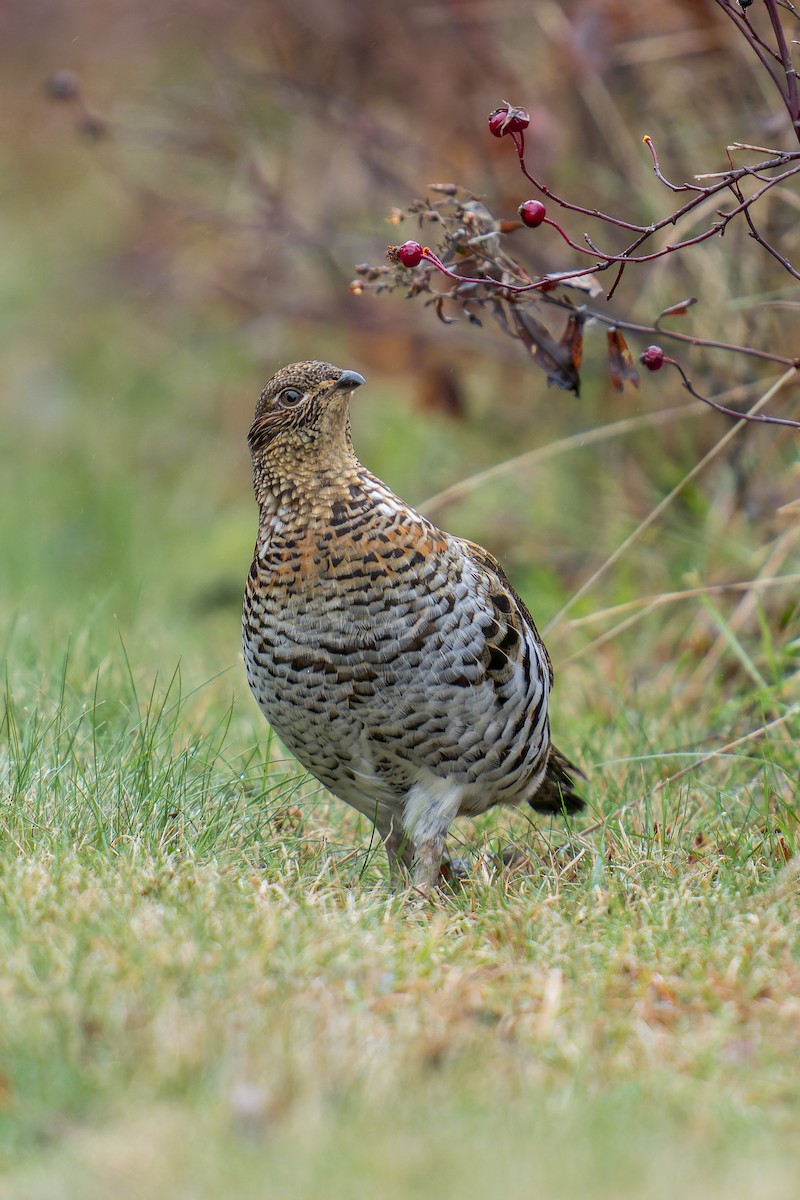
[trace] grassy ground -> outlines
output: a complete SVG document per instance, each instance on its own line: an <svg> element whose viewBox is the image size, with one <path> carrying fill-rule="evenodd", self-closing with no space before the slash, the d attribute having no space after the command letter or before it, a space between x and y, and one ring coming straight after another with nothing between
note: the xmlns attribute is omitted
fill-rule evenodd
<svg viewBox="0 0 800 1200"><path fill-rule="evenodd" d="M142 168L136 136L86 156L21 91L0 142L5 249L0 267L0 553L0 1199L461 1196L795 1198L800 1160L800 995L798 703L796 441L772 429L727 434L728 422L696 412L662 381L617 398L605 384L601 345L588 334L586 380L580 402L549 392L509 350L435 325L438 357L458 363L468 413L460 423L410 405L421 329L399 298L345 311L346 281L312 261L274 286L271 261L293 243L282 226L250 222L238 265L254 289L249 301L228 276L249 157L194 141L178 168L177 139L158 138L160 170ZM276 362L314 354L369 375L354 412L356 441L366 463L451 530L484 542L501 557L547 634L558 672L553 721L558 742L587 767L590 812L570 829L516 813L460 824L451 841L470 878L426 904L390 895L384 858L366 823L322 792L282 756L246 691L239 654L239 598L256 526L243 439L255 395ZM709 283L713 301L697 307L714 334L793 344L793 318L759 303L771 291L733 247L726 256L705 248L684 280L655 278L652 311ZM705 138L706 115L747 137L752 97L738 126L710 102L675 107L687 89L683 52L646 76L674 90L647 115ZM153 126L121 102L139 86L148 97L157 23L128 61L132 81L106 80L130 129ZM352 121L345 119L340 168L312 198L340 219L354 204ZM347 270L385 230L325 227L325 249ZM184 61L205 85L207 67L186 43L160 66L167 84ZM578 93L564 82L559 120L576 135ZM529 449L541 456L481 482L478 472ZM709 97L719 104L722 56L704 59ZM706 375L709 392L742 381L724 364ZM182 101L198 128L208 126L204 92ZM149 100L166 132L179 95ZM85 50L87 70L102 98L101 53ZM352 75L382 59L352 47ZM326 129L312 110L305 127L322 140ZM417 144L423 114L404 116ZM208 88L226 114L229 95Z"/></svg>
<svg viewBox="0 0 800 1200"><path fill-rule="evenodd" d="M602 730L592 711L576 719L587 743L625 762L593 772L594 830L533 827L522 814L460 831L473 877L426 905L390 896L383 861L352 817L271 757L256 715L223 677L182 696L180 679L160 679L133 665L102 615L62 659L42 660L24 621L8 635L8 659L15 664L2 726L3 842L0 876L0 1147L3 1197L182 1196L483 1194L494 1187L509 1195L665 1195L793 1196L796 1190L800 1001L797 908L796 750L778 735L736 754L719 779L693 774L658 792L641 726L661 715L651 710ZM515 868L498 869L495 852L512 843L519 854Z"/></svg>

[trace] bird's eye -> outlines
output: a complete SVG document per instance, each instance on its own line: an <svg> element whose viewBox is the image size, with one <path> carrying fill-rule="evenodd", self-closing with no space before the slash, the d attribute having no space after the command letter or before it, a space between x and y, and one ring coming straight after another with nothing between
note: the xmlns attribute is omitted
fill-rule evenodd
<svg viewBox="0 0 800 1200"><path fill-rule="evenodd" d="M304 394L298 389L290 387L283 390L278 397L278 402L281 407L295 407L304 399Z"/></svg>

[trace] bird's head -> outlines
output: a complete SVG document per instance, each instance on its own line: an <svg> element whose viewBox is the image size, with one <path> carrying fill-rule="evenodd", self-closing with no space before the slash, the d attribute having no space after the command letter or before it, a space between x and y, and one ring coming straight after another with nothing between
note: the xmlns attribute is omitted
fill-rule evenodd
<svg viewBox="0 0 800 1200"><path fill-rule="evenodd" d="M280 455L317 454L324 457L326 452L349 445L349 403L352 392L365 382L364 377L353 371L343 370L326 362L306 361L284 367L275 374L264 389L257 403L248 441L254 460Z"/></svg>

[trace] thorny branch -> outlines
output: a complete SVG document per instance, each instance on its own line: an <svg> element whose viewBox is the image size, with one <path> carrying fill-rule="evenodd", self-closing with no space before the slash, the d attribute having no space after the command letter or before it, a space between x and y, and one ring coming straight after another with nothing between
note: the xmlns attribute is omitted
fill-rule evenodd
<svg viewBox="0 0 800 1200"><path fill-rule="evenodd" d="M685 345L723 350L800 369L800 359L664 329L661 322L667 316L682 316L694 302L693 298L671 306L650 324L621 319L594 303L604 292L596 276L615 269L604 299L610 302L629 267L640 267L723 235L731 222L742 217L752 239L798 281L800 272L760 231L755 210L768 192L800 175L800 150L775 150L736 141L726 148L727 169L694 177L693 181L673 184L664 173L652 137L644 136L657 180L672 193L687 199L655 223L639 224L565 198L531 171L525 154L525 131L530 119L526 111L505 102L489 116L489 132L512 142L522 175L550 204L600 223L607 231L622 230L634 237L619 249L604 249L596 237L584 231L582 243L569 236L549 214L540 199L526 200L518 209L518 220L496 219L477 196L453 184L430 185L435 199L416 200L405 210L395 210L392 222L414 217L422 228L435 226L439 239L435 249L412 240L388 250L389 266L360 266L351 290L357 295L371 286L376 292L409 285L407 296L423 295L445 324L460 315L477 325L488 315L506 334L523 342L536 365L547 371L548 382L577 393L579 389L583 330L588 320L607 326L611 386L621 391L626 381L638 386L638 376L622 332L667 338ZM800 23L800 14L788 0L762 0L772 37L758 32L751 19L752 0L714 0L752 48L779 91L797 137L800 141L800 102L797 79L780 9ZM508 234L525 227L550 227L575 254L592 259L591 264L533 277L508 250ZM759 413L751 417L707 399L696 390L684 368L657 345L649 345L639 360L651 372L669 364L678 370L689 393L726 416L800 429L800 422ZM648 249L654 236L720 197L711 219L699 233ZM558 341L534 313L545 305L566 311L566 324ZM734 155L760 154L756 164L735 164ZM582 291L584 300L578 303L564 288ZM726 194L733 199L733 205L722 203Z"/></svg>

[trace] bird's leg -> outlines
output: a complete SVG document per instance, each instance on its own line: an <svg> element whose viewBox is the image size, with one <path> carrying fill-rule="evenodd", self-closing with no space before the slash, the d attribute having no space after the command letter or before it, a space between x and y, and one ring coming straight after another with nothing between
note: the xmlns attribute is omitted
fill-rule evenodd
<svg viewBox="0 0 800 1200"><path fill-rule="evenodd" d="M438 884L445 845L445 833L429 835L417 842L414 870L414 886L425 895L429 895L433 888Z"/></svg>
<svg viewBox="0 0 800 1200"><path fill-rule="evenodd" d="M398 817L394 816L386 822L376 822L379 833L385 844L389 866L391 890L396 891L401 890L404 885L406 876L411 874L414 861L413 845L407 832L403 829Z"/></svg>
<svg viewBox="0 0 800 1200"><path fill-rule="evenodd" d="M460 785L427 771L409 791L405 799L404 826L413 839L414 850L414 885L427 895L438 883L447 832L459 810L462 792Z"/></svg>

